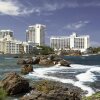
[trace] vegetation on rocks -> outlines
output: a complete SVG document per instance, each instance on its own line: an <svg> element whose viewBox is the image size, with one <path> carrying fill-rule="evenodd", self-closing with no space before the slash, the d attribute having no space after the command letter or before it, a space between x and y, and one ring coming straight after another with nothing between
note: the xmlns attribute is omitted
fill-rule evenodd
<svg viewBox="0 0 100 100"><path fill-rule="evenodd" d="M3 88L0 88L0 100L5 100L5 99L7 95L7 94Z"/></svg>
<svg viewBox="0 0 100 100"><path fill-rule="evenodd" d="M83 97L83 99L81 100L100 100L100 92L96 92L98 93L92 95L92 96L87 97Z"/></svg>
<svg viewBox="0 0 100 100"><path fill-rule="evenodd" d="M40 82L36 82L38 83L36 84L35 85L36 90L46 93L49 93L49 91L54 90L58 88L58 86L54 86L54 83L46 80L44 80Z"/></svg>
<svg viewBox="0 0 100 100"><path fill-rule="evenodd" d="M33 90L29 93L25 95L21 98L19 99L22 100L81 100L80 91L81 91L78 87L77 89L71 85L71 86L56 82L49 81L45 80L41 81L40 81L34 84L33 86Z"/></svg>
<svg viewBox="0 0 100 100"><path fill-rule="evenodd" d="M39 48L39 52L38 50L39 54L44 55L46 55L54 53L54 50L48 46L36 46Z"/></svg>

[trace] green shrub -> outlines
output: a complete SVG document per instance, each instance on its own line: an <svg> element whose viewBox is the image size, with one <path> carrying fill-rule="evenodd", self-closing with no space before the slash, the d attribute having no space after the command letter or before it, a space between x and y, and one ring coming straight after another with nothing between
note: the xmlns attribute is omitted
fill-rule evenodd
<svg viewBox="0 0 100 100"><path fill-rule="evenodd" d="M100 92L96 92L98 93L92 95L92 96L87 97L83 97L83 99L81 100L100 100Z"/></svg>
<svg viewBox="0 0 100 100"><path fill-rule="evenodd" d="M0 100L5 100L7 95L7 94L4 89L0 88Z"/></svg>

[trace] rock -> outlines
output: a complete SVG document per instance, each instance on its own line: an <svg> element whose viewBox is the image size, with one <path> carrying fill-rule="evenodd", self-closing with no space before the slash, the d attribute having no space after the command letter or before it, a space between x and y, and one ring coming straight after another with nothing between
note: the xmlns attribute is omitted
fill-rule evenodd
<svg viewBox="0 0 100 100"><path fill-rule="evenodd" d="M23 65L21 68L21 73L24 74L24 75L30 73L28 72L33 72L33 66L31 65L25 64L27 65Z"/></svg>
<svg viewBox="0 0 100 100"><path fill-rule="evenodd" d="M21 77L21 76L14 72L12 72L8 74L7 75L3 80L2 79L0 84L1 86L0 87L4 89L7 93L9 95L15 95L21 93L25 93L29 91L29 85L28 81Z"/></svg>
<svg viewBox="0 0 100 100"><path fill-rule="evenodd" d="M62 60L58 63L62 66L72 67L70 65L70 62L66 60L62 59L64 60Z"/></svg>
<svg viewBox="0 0 100 100"><path fill-rule="evenodd" d="M45 65L49 66L50 65L54 65L53 61L52 61L48 59L43 59L41 60L40 60L39 64L41 65Z"/></svg>
<svg viewBox="0 0 100 100"><path fill-rule="evenodd" d="M33 64L39 64L40 58L39 57L35 57L33 60Z"/></svg>
<svg viewBox="0 0 100 100"><path fill-rule="evenodd" d="M26 64L26 61L22 59L19 59L17 62L17 64L21 65Z"/></svg>
<svg viewBox="0 0 100 100"><path fill-rule="evenodd" d="M33 64L33 60L34 59L30 58L26 60L26 64Z"/></svg>
<svg viewBox="0 0 100 100"><path fill-rule="evenodd" d="M71 88L70 87L69 88L66 85L63 84L61 85L60 83L57 82L41 81L39 83L36 83L36 85L34 87L36 88L33 90L30 93L23 96L20 100L81 100L81 96L80 96L81 90L78 88L75 90L75 89L73 89L73 86L71 86ZM72 91L69 90L69 88L72 89Z"/></svg>

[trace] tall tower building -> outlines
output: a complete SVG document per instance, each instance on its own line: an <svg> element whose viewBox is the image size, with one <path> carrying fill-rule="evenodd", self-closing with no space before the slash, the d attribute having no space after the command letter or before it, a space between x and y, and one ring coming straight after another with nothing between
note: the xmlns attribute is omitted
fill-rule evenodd
<svg viewBox="0 0 100 100"><path fill-rule="evenodd" d="M32 42L36 45L42 46L45 45L45 30L46 26L45 25L37 24L35 25L29 26L27 31L26 29L26 41L28 42Z"/></svg>
<svg viewBox="0 0 100 100"><path fill-rule="evenodd" d="M6 37L4 36L10 35L10 37L13 37L13 31L9 30L0 30L0 39Z"/></svg>

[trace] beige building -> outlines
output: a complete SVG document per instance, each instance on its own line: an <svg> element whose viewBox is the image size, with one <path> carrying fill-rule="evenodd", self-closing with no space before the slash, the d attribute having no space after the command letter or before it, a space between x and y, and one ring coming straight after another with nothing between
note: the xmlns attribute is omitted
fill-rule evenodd
<svg viewBox="0 0 100 100"><path fill-rule="evenodd" d="M5 38L0 39L0 52L6 54L19 54L20 53L20 49L22 48L20 48L22 44L22 42L14 39L11 37L9 36L11 35L8 35L4 37Z"/></svg>
<svg viewBox="0 0 100 100"><path fill-rule="evenodd" d="M4 36L10 35L10 37L13 37L13 31L9 30L0 30L0 39L6 37Z"/></svg>
<svg viewBox="0 0 100 100"><path fill-rule="evenodd" d="M29 44L29 43L16 40L12 37L9 36L11 35L8 35L4 37L5 38L0 39L0 53L7 54L16 54L27 53L31 53L32 52L34 48L33 45Z"/></svg>

